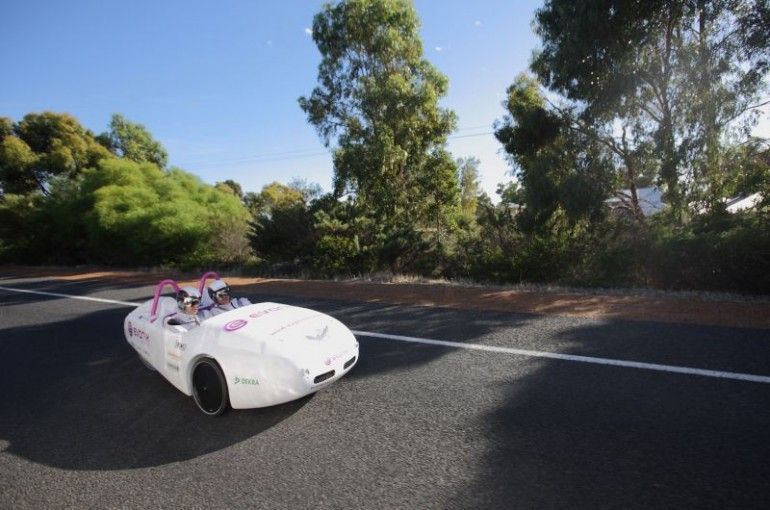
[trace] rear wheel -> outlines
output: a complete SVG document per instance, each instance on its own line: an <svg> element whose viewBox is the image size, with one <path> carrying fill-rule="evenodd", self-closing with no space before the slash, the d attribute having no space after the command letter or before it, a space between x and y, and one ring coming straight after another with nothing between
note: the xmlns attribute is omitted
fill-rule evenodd
<svg viewBox="0 0 770 510"><path fill-rule="evenodd" d="M192 374L192 392L196 404L202 412L210 416L217 416L222 414L229 408L229 396L225 377L220 367L213 359L203 358L195 363Z"/></svg>

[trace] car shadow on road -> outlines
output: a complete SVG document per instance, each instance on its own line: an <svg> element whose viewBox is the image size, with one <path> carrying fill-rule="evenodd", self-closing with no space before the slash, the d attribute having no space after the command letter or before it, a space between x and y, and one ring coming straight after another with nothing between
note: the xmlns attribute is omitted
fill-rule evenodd
<svg viewBox="0 0 770 510"><path fill-rule="evenodd" d="M79 317L75 320L6 328L1 331L0 354L4 364L0 379L3 397L0 401L0 443L6 452L37 463L65 469L84 470L112 470L149 467L187 460L217 451L260 434L289 418L313 398L307 397L287 404L261 409L232 411L219 418L210 418L199 412L191 398L185 396L158 374L144 367L136 354L123 338L122 325L127 309L107 309Z"/></svg>
<svg viewBox="0 0 770 510"><path fill-rule="evenodd" d="M42 464L65 469L86 470L114 470L156 466L193 459L259 435L289 418L312 400L311 396L286 404L264 409L232 411L220 419L209 418L199 412L190 398L183 395L158 374L145 368L134 351L123 339L122 323L129 308L118 307L75 316L70 320L47 322L44 314L35 325L6 325L0 332L0 355L8 368L0 372L0 384L6 396L0 402L0 445L6 441L5 452ZM333 315L350 327L397 334L414 334L457 341L471 341L482 332L504 324L511 327L528 318L506 314L486 314L482 325L475 313L446 309L269 296L249 296L254 301L272 300L311 308ZM409 343L375 340L361 340L361 361L346 378L365 378L386 372L411 369L442 357L453 349ZM4 313L13 313L19 306L48 301L48 296L6 295L2 301ZM81 283L71 292L78 295L108 287L95 282ZM58 286L51 291L67 293ZM458 320L457 313L468 315Z"/></svg>
<svg viewBox="0 0 770 510"><path fill-rule="evenodd" d="M475 417L469 428L481 437L479 463L469 468L467 484L458 490L449 508L768 508L770 497L767 487L770 471L770 385L766 384L560 360L532 358L523 376L511 379L500 391L497 406ZM718 370L770 375L770 350L765 331L609 320L566 329L558 336L570 347L560 353L683 365Z"/></svg>

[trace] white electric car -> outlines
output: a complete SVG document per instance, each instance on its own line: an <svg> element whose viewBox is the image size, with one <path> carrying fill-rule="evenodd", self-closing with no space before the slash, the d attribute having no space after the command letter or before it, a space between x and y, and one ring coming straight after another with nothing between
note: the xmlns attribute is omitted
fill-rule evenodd
<svg viewBox="0 0 770 510"><path fill-rule="evenodd" d="M191 395L202 412L212 416L220 415L230 407L237 409L266 407L291 401L325 388L351 370L358 360L359 354L358 342L350 330L336 319L317 311L283 304L267 302L249 305L217 315L188 330L180 326L166 325L164 318L178 310L175 298L160 296L166 284L178 291L179 287L173 280L163 280L156 287L154 297L130 313L124 321L124 332L127 340L148 367L157 371L187 396ZM208 272L200 278L199 289L203 295L207 277L219 278L215 272Z"/></svg>

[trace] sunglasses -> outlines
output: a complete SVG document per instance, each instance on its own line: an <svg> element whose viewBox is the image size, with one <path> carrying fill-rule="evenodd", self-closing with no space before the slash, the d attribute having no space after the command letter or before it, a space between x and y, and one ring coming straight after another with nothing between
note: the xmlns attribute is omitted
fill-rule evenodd
<svg viewBox="0 0 770 510"><path fill-rule="evenodd" d="M200 299L196 298L188 297L183 299L183 304L186 306L196 306L200 304Z"/></svg>
<svg viewBox="0 0 770 510"><path fill-rule="evenodd" d="M228 287L227 289L223 289L218 291L214 294L217 299L220 299L226 297L230 297L230 291Z"/></svg>

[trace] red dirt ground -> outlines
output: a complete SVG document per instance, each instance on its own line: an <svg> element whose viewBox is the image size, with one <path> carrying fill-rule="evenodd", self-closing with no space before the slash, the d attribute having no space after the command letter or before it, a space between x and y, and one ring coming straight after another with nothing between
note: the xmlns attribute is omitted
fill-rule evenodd
<svg viewBox="0 0 770 510"><path fill-rule="evenodd" d="M222 275L239 294L263 293L367 302L447 307L452 308L556 315L605 319L620 319L770 329L770 302L722 298L718 300L668 294L661 294L654 297L630 293L626 295L514 290L441 284L403 284L307 280L230 277ZM193 275L70 268L2 266L0 276L27 277L46 277L57 280L80 281L111 281L141 284L153 284L166 277L176 278L181 284L197 284L197 278Z"/></svg>

